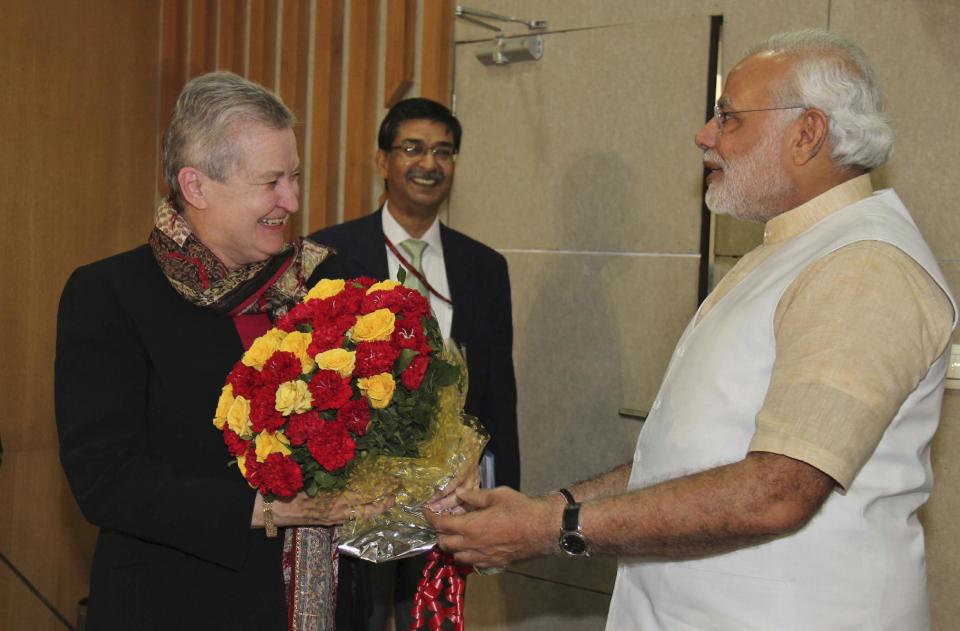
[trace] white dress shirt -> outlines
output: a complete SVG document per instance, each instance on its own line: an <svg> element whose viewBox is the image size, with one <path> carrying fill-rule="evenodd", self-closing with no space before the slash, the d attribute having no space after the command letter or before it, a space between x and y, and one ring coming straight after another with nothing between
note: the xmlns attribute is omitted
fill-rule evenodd
<svg viewBox="0 0 960 631"><path fill-rule="evenodd" d="M419 239L427 243L421 258L421 264L424 276L435 290L450 299L449 285L446 272L441 239L439 217L437 217L425 233ZM394 218L389 211L388 202L384 202L382 215L383 233L401 252L400 243L413 237ZM441 333L445 339L451 336L453 307L430 292L429 298L432 310L438 322ZM389 277L395 280L401 263L386 245Z"/></svg>

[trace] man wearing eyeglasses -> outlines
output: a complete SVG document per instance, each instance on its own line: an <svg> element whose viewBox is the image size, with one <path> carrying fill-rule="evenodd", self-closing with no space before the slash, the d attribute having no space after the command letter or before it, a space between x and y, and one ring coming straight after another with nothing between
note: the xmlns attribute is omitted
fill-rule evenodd
<svg viewBox="0 0 960 631"><path fill-rule="evenodd" d="M695 137L708 171L706 203L712 211L765 223L764 243L741 259L706 300L679 341L638 442L633 461L599 477L535 499L506 489L459 492L460 499L477 509L462 516L427 516L441 534L439 542L462 562L494 567L541 554L618 554L620 563L607 623L608 630L929 629L923 535L916 513L931 492L930 442L938 424L956 305L935 259L895 192L871 190L870 171L887 161L892 137L868 59L854 43L821 30L774 35L731 70L714 116Z"/></svg>
<svg viewBox="0 0 960 631"><path fill-rule="evenodd" d="M450 194L462 135L461 124L444 105L425 98L411 98L393 105L380 125L375 163L386 190L383 206L370 215L316 232L310 238L336 249L351 275L396 279L399 269L405 269L406 283L427 295L445 338L451 337L466 350L469 382L465 411L478 417L492 436L483 460L486 486L503 485L518 489L520 476L516 410L517 395L512 357L512 322L510 286L505 258L492 249L439 222L439 210ZM383 631L391 590L395 596L394 616L397 630L410 628L412 597L422 574L423 556L403 561L350 569L373 574L373 610L369 629Z"/></svg>

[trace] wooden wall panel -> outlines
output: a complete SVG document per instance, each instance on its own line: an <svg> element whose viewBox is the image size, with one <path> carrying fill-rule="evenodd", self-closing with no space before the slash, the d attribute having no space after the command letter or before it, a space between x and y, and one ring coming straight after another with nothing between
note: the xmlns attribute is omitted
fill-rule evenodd
<svg viewBox="0 0 960 631"><path fill-rule="evenodd" d="M190 16L190 76L194 77L216 69L217 39L218 14L216 2L195 1L191 2Z"/></svg>
<svg viewBox="0 0 960 631"><path fill-rule="evenodd" d="M451 105L451 87L453 54L454 2L450 0L430 0L423 3L423 34L421 46L421 95L449 106Z"/></svg>
<svg viewBox="0 0 960 631"><path fill-rule="evenodd" d="M219 32L217 60L216 69L221 70L228 70L243 75L245 71L245 55L247 4L244 0L220 0L219 9Z"/></svg>
<svg viewBox="0 0 960 631"><path fill-rule="evenodd" d="M188 8L188 0L164 0L162 10L161 71L159 117L161 131L172 113L180 90L187 79L188 25L189 21ZM158 190L163 196L168 192L158 160Z"/></svg>
<svg viewBox="0 0 960 631"><path fill-rule="evenodd" d="M352 0L350 6L349 75L347 90L347 128L345 141L344 220L368 214L373 204L371 191L374 175L373 157L375 148L374 138L376 123L379 15L379 0Z"/></svg>
<svg viewBox="0 0 960 631"><path fill-rule="evenodd" d="M413 83L416 40L416 0L387 0L387 19L384 82L384 106L388 109L404 97Z"/></svg>
<svg viewBox="0 0 960 631"><path fill-rule="evenodd" d="M247 78L271 89L275 88L276 37L278 7L277 0L250 0L248 52Z"/></svg>
<svg viewBox="0 0 960 631"><path fill-rule="evenodd" d="M309 128L310 150L306 167L309 173L307 184L309 188L309 224L304 232L309 233L337 222L337 204L339 185L339 157L341 118L341 93L344 29L344 0L328 0L317 4L314 20L315 39L314 44L312 108Z"/></svg>
<svg viewBox="0 0 960 631"><path fill-rule="evenodd" d="M0 234L0 248L8 261L0 271L0 344L8 361L0 362L0 431L6 452L0 473L0 549L71 621L75 620L77 600L86 593L94 528L85 522L67 488L58 458L52 397L56 307L65 279L75 267L144 242L151 227L156 184L161 16L168 9L157 0L118 3L111 0L47 2L4 0L0 28L0 54L5 92L0 101L0 136L5 144L0 156L0 188L6 192L6 216L17 221ZM63 626L0 564L0 629L62 630Z"/></svg>

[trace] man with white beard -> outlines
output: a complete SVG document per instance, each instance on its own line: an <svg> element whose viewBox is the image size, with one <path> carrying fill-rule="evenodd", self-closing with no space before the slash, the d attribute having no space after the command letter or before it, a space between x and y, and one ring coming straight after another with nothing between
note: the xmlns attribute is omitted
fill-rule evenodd
<svg viewBox="0 0 960 631"><path fill-rule="evenodd" d="M680 339L637 445L633 461L596 478L534 499L507 489L457 493L474 510L464 515L431 515L442 545L461 562L494 567L541 554L613 554L621 557L607 625L608 630L929 629L922 529L915 515L932 488L929 447L939 420L950 337L958 312L935 259L894 191L873 191L869 172L886 161L893 141L869 60L854 43L820 30L776 35L756 48L731 71L713 117L695 137L709 172L706 202L713 211L765 223L764 243L741 259L705 301Z"/></svg>

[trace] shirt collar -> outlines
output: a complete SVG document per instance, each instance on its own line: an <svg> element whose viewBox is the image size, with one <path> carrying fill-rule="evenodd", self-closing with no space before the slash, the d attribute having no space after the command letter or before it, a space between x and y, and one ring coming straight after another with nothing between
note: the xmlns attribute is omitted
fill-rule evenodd
<svg viewBox="0 0 960 631"><path fill-rule="evenodd" d="M383 231L386 237L393 243L397 245L406 240L414 238L400 225L388 210L388 203L386 200L383 206L382 219ZM431 225L424 234L419 239L426 242L430 248L442 255L443 250L440 232L440 227L439 216L437 216Z"/></svg>
<svg viewBox="0 0 960 631"><path fill-rule="evenodd" d="M873 191L869 174L864 174L841 183L799 206L777 216L767 222L764 229L763 244L769 244L779 242L794 237L827 216L841 209L870 196Z"/></svg>

